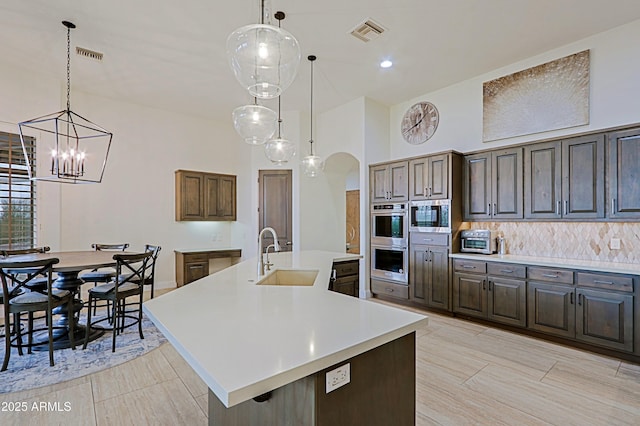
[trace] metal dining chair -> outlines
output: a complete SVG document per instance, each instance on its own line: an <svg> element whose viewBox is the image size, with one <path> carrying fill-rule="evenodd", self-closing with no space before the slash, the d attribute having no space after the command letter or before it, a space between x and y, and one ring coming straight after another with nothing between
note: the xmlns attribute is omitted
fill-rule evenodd
<svg viewBox="0 0 640 426"><path fill-rule="evenodd" d="M58 263L59 259L53 258L29 261L13 261L9 258L0 260L0 279L2 286L5 338L5 354L1 371L5 371L8 366L12 347L17 347L19 355L22 355L22 348L26 346L30 354L33 343L33 312L45 311L47 320L48 343L50 366L54 366L53 343L53 322L52 317L54 308L66 306L69 317L73 316L73 293L67 290L56 289L52 285L53 265ZM48 283L44 292L34 291L19 292L22 288L26 288L31 281L44 275ZM20 317L23 312L29 313L27 332L27 344L24 343ZM75 349L74 334L74 323L70 322L69 338L72 348ZM12 343L10 327L11 317L13 315L13 330L15 344Z"/></svg>

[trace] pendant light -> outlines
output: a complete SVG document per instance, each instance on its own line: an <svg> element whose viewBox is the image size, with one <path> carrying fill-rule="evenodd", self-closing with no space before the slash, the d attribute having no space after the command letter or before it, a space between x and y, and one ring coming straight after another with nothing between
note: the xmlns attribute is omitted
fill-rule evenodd
<svg viewBox="0 0 640 426"><path fill-rule="evenodd" d="M226 47L230 65L237 80L254 97L262 99L272 99L278 97L295 79L301 56L298 42L295 37L285 30L271 25L269 17L269 8L265 6L265 0L261 0L260 5L261 15L259 24L247 25L237 29L230 34L227 40Z"/></svg>
<svg viewBox="0 0 640 426"><path fill-rule="evenodd" d="M316 177L321 173L324 167L324 162L321 157L314 155L313 144L314 143L313 138L313 62L317 59L315 55L310 55L307 59L309 60L311 65L310 104L310 154L303 159L301 165L302 163L303 175L310 177Z"/></svg>
<svg viewBox="0 0 640 426"><path fill-rule="evenodd" d="M266 107L257 104L257 98L254 98L254 104L242 106L235 109L232 114L233 123L236 130L246 143L253 145L259 145L263 144L275 134L278 117L274 111Z"/></svg>
<svg viewBox="0 0 640 426"><path fill-rule="evenodd" d="M281 125L282 121L281 116L281 101L279 96L278 101L278 137L270 140L265 145L265 154L272 163L278 166L282 166L295 156L296 150L295 144L285 138L282 137L281 132Z"/></svg>
<svg viewBox="0 0 640 426"><path fill-rule="evenodd" d="M66 109L55 113L18 123L22 146L27 163L29 162L29 141L25 139L25 133L35 130L35 134L40 140L38 146L51 146L51 151L50 161L36 161L35 168L27 164L30 179L66 183L101 183L105 169L113 134L72 111L70 105L70 30L76 28L75 24L67 21L61 21L67 29L67 76Z"/></svg>

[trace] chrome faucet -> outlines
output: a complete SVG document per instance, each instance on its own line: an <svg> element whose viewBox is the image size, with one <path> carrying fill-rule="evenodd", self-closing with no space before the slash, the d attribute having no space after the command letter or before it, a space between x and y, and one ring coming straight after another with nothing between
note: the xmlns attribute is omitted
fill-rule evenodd
<svg viewBox="0 0 640 426"><path fill-rule="evenodd" d="M265 227L260 231L258 239L258 260L257 269L258 269L257 273L259 277L265 274L265 263L263 258L262 247L262 239L265 232L267 231L271 233L273 238L274 242L272 246L274 247L274 252L280 251L280 246L278 242L278 238L276 232L273 228L269 227ZM268 252L268 246L266 251Z"/></svg>

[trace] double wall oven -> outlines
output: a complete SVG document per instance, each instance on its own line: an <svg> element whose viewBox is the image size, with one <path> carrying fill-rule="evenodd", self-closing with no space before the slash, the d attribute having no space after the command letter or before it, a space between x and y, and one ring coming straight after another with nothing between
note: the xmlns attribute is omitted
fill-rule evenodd
<svg viewBox="0 0 640 426"><path fill-rule="evenodd" d="M395 203L393 204L376 204L372 206L371 213L371 276L400 284L408 285L408 209L406 203Z"/></svg>

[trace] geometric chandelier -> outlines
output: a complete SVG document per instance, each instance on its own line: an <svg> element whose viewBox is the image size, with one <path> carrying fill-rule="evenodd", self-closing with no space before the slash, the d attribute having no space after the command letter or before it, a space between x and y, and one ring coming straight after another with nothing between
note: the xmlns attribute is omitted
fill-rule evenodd
<svg viewBox="0 0 640 426"><path fill-rule="evenodd" d="M30 136L37 136L39 147L50 146L50 157L46 160L36 161L35 167L28 166L30 179L66 183L101 183L103 176L113 135L101 127L72 111L70 107L70 30L76 27L73 23L66 21L61 22L67 29L67 109L19 123L20 135L25 157L28 161L27 149L29 142L25 143L25 132Z"/></svg>

